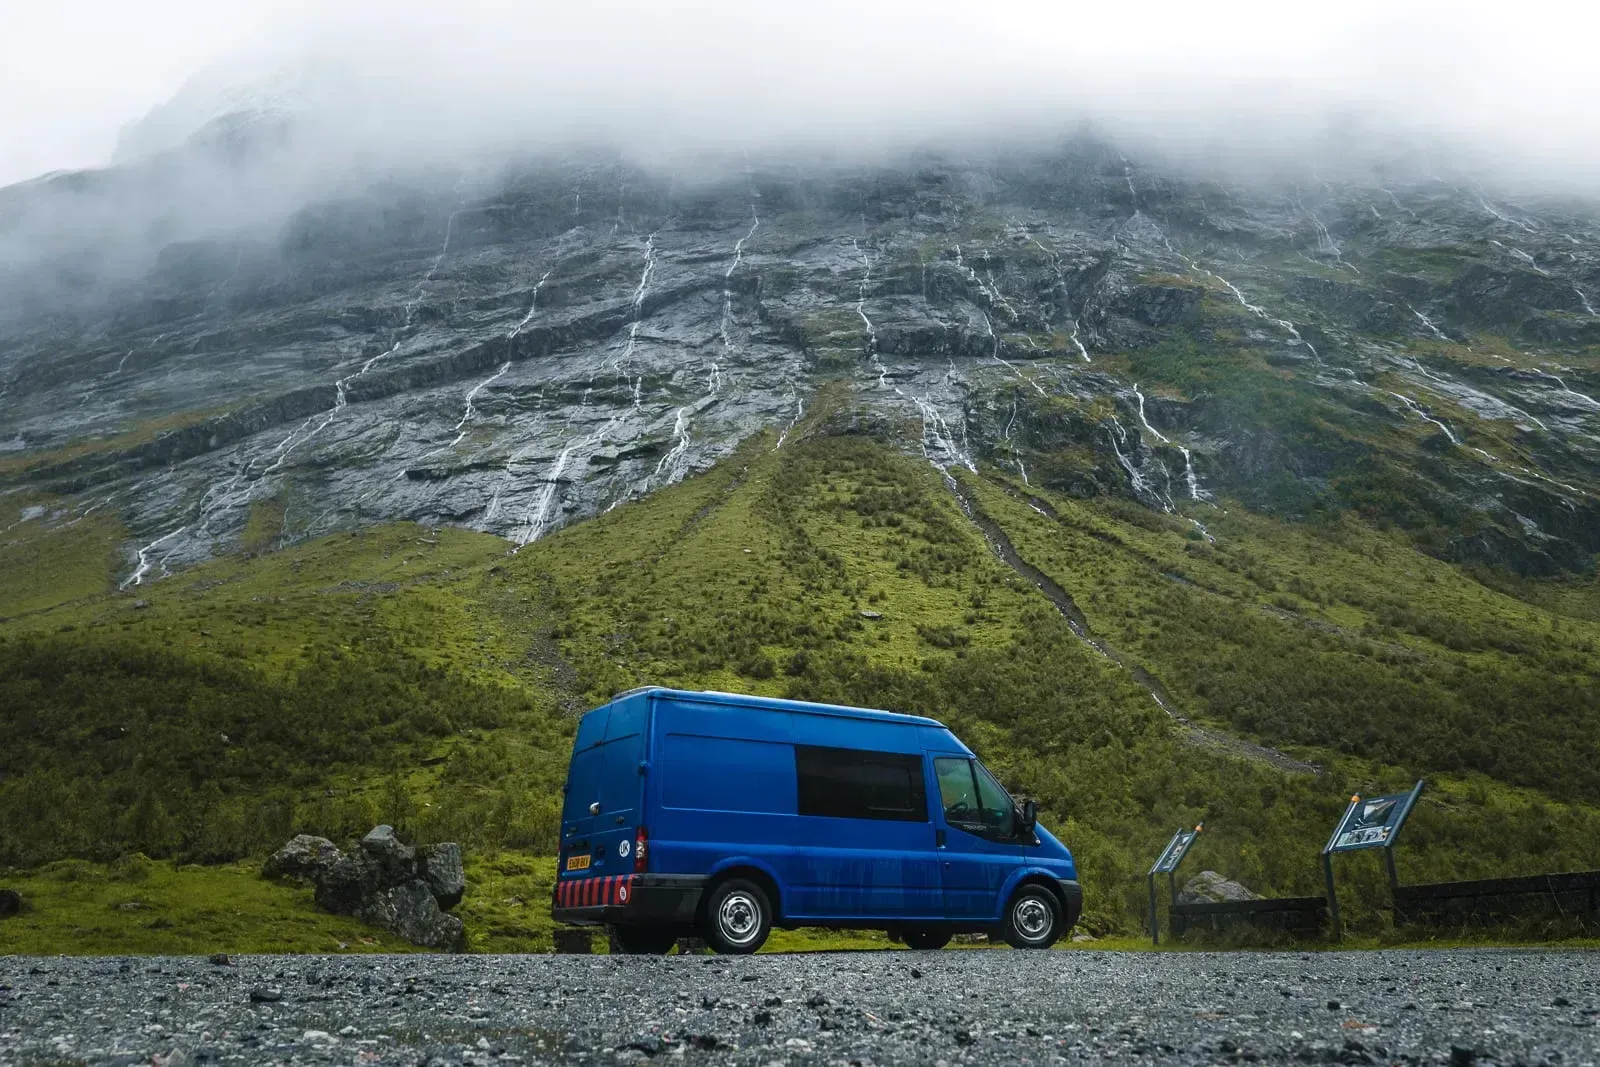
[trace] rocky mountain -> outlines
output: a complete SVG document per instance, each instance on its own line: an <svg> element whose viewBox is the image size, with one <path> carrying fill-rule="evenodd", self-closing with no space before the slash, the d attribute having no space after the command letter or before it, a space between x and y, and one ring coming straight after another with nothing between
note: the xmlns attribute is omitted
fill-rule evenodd
<svg viewBox="0 0 1600 1067"><path fill-rule="evenodd" d="M1600 727L1600 206L1437 172L1425 152L1361 147L1294 168L1184 156L1101 133L823 160L773 152L656 160L589 147L405 170L363 162L305 120L316 79L283 76L245 94L195 89L129 132L115 165L0 189L0 865L31 869L48 947L194 949L186 921L115 911L126 941L76 887L139 878L154 856L175 897L238 900L223 874L186 866L262 857L295 833L349 839L382 822L418 842L462 843L469 944L506 952L546 946L559 799L575 712L640 683L723 689L913 710L946 720L1072 844L1093 890L1092 929L1134 931L1146 906L1143 872L1174 826L1207 822L1204 865L1269 894L1321 891L1313 856L1349 796L1429 783L1398 860L1408 881L1536 873L1595 865L1600 782L1588 742ZM284 947L264 896L222 947ZM1341 869L1352 900L1388 899L1378 864ZM1379 914L1352 904L1351 926L1383 931Z"/></svg>
<svg viewBox="0 0 1600 1067"><path fill-rule="evenodd" d="M0 319L0 490L24 503L4 539L45 539L92 516L115 515L126 530L114 582L133 587L241 546L253 552L393 519L462 526L523 545L704 470L762 429L780 450L804 434L838 431L806 421L820 394L847 397L848 427L870 427L943 470L994 468L1069 497L1123 497L1187 521L1200 540L1222 509L1240 507L1295 521L1344 511L1402 531L1425 553L1527 575L1587 575L1600 545L1600 213L1592 203L1512 197L1411 166L1380 177L1210 176L1087 134L1015 152L924 153L866 166L751 158L683 170L591 152L364 184L228 229L214 205L186 214L183 176L203 157L242 199L269 185L284 126L223 117L182 149L0 191L9 260Z"/></svg>

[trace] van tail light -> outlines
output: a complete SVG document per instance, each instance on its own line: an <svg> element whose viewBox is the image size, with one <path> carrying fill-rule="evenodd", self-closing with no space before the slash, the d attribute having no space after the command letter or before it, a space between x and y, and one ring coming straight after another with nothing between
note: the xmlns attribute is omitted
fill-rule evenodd
<svg viewBox="0 0 1600 1067"><path fill-rule="evenodd" d="M642 826L637 828L634 844L634 873L645 873L648 868L648 837L647 830Z"/></svg>

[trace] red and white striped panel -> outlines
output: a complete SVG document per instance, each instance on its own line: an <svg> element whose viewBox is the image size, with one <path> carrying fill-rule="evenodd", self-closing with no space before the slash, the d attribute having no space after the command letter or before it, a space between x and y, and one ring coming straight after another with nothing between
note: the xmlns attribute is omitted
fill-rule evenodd
<svg viewBox="0 0 1600 1067"><path fill-rule="evenodd" d="M557 887L557 906L563 908L584 908L627 904L631 898L633 875L604 876L586 876L559 881Z"/></svg>

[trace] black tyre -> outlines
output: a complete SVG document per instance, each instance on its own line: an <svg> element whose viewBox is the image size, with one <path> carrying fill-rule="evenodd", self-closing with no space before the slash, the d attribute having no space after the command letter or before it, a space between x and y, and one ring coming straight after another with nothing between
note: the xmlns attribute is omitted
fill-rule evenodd
<svg viewBox="0 0 1600 1067"><path fill-rule="evenodd" d="M1063 926L1060 903L1052 892L1040 885L1025 885L1013 895L1007 909L1002 926L1002 935L1008 944L1017 949L1046 949L1053 945L1061 935Z"/></svg>
<svg viewBox="0 0 1600 1067"><path fill-rule="evenodd" d="M678 936L675 931L652 927L619 927L614 928L615 942L623 953L661 955L670 951L677 942Z"/></svg>
<svg viewBox="0 0 1600 1067"><path fill-rule="evenodd" d="M949 930L927 929L912 929L904 931L903 935L905 944L910 948L915 950L928 951L943 949L952 940L952 934Z"/></svg>
<svg viewBox="0 0 1600 1067"><path fill-rule="evenodd" d="M745 879L733 878L717 884L709 893L704 903L701 922L702 934L709 947L720 954L750 954L759 949L770 934L773 915L768 896L759 885Z"/></svg>

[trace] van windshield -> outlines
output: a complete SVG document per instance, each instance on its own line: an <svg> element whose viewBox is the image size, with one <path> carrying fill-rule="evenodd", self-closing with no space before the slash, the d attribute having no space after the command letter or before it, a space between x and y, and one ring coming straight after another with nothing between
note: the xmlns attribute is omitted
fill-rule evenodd
<svg viewBox="0 0 1600 1067"><path fill-rule="evenodd" d="M977 760L952 757L936 757L935 764L945 818L951 826L986 837L1006 839L1015 836L1015 809L1012 800L998 782Z"/></svg>

